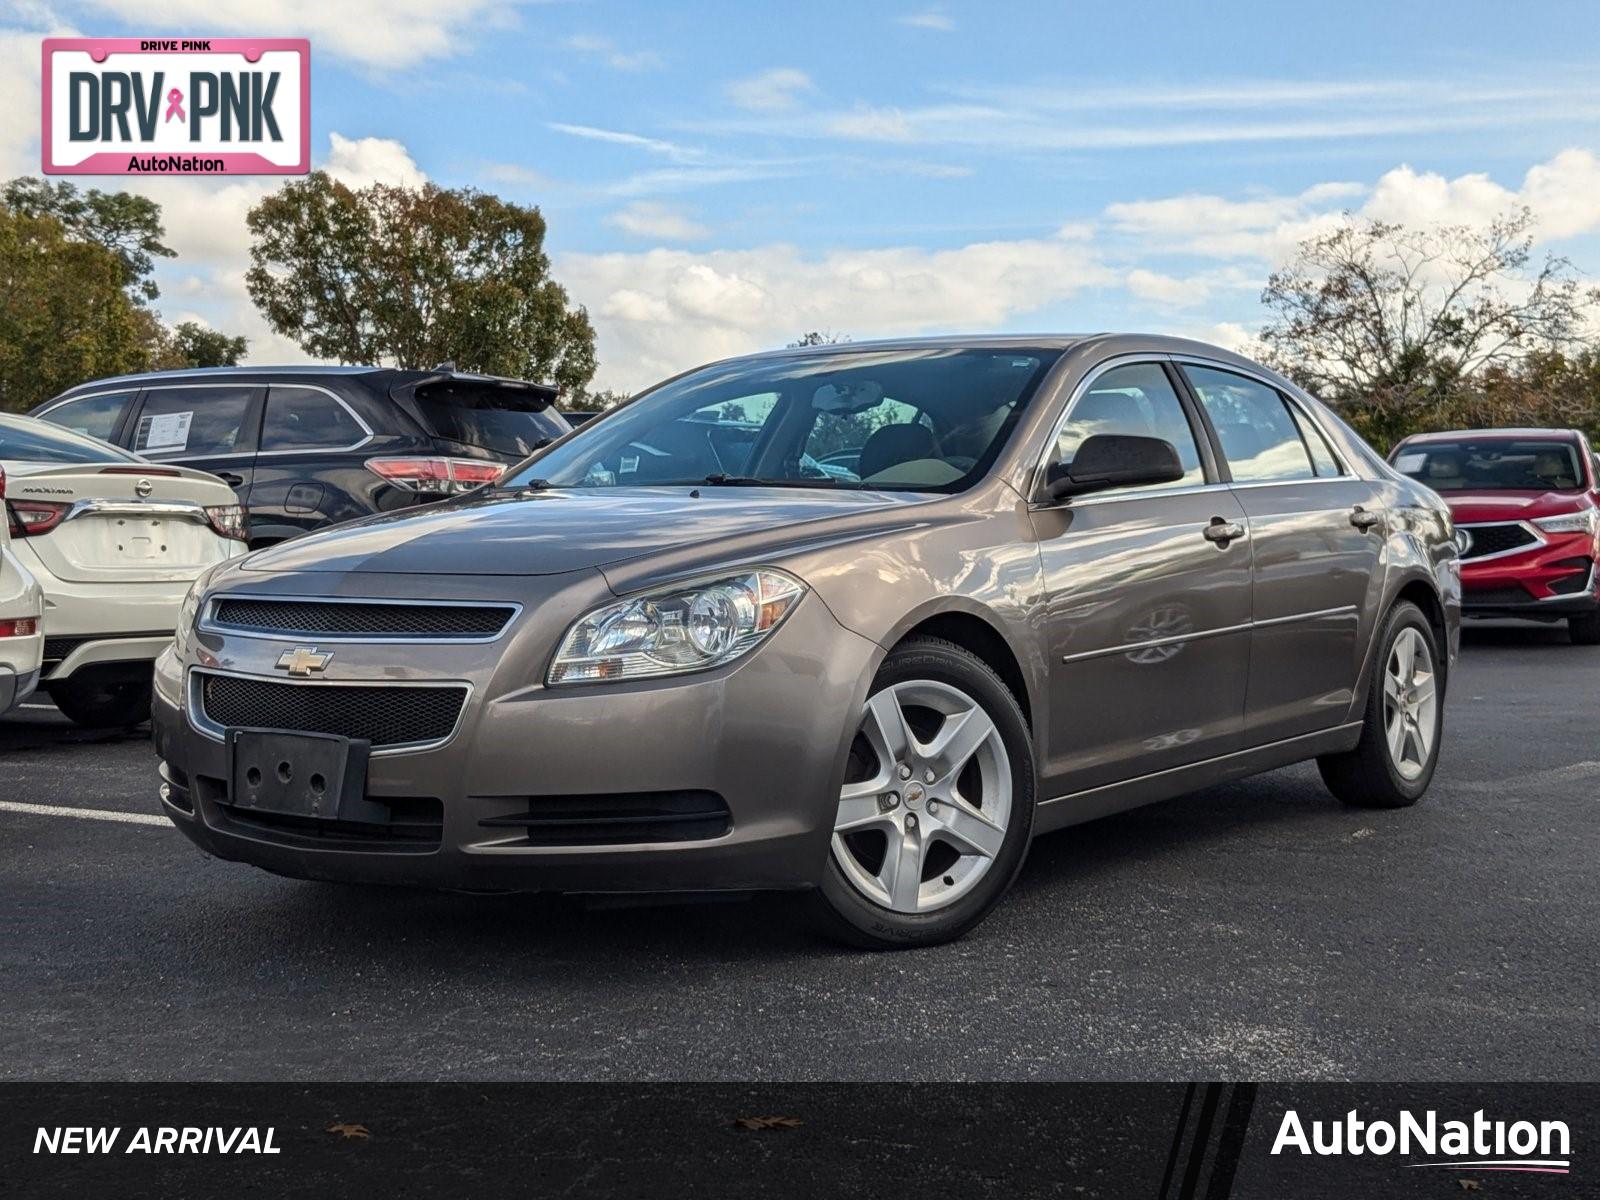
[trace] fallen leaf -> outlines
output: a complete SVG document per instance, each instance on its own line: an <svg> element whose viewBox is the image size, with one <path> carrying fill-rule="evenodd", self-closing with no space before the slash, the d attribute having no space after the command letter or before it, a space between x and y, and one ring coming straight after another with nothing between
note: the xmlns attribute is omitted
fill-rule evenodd
<svg viewBox="0 0 1600 1200"><path fill-rule="evenodd" d="M339 1122L334 1122L326 1127L325 1132L337 1135L343 1139L366 1139L370 1138L370 1132L364 1125Z"/></svg>
<svg viewBox="0 0 1600 1200"><path fill-rule="evenodd" d="M1480 1183L1472 1179L1459 1178L1457 1181L1463 1191L1480 1191Z"/></svg>
<svg viewBox="0 0 1600 1200"><path fill-rule="evenodd" d="M798 1118L785 1116L736 1117L733 1124L744 1130L758 1131L800 1128L805 1123Z"/></svg>

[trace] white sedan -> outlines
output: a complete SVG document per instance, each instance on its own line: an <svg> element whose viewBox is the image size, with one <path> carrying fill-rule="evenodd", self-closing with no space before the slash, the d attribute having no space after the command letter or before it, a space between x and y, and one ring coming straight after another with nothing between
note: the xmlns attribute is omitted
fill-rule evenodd
<svg viewBox="0 0 1600 1200"><path fill-rule="evenodd" d="M172 639L180 607L193 580L215 563L246 553L246 517L231 488L212 476L189 468L154 464L108 444L31 418L0 414L0 467L6 474L4 506L13 554L44 590L42 688L69 720L91 727L124 726L148 717L153 661Z"/></svg>
<svg viewBox="0 0 1600 1200"><path fill-rule="evenodd" d="M7 521L0 521L0 715L22 702L37 686L42 659L42 589L11 548ZM4 502L6 483L4 473L0 468L0 505Z"/></svg>

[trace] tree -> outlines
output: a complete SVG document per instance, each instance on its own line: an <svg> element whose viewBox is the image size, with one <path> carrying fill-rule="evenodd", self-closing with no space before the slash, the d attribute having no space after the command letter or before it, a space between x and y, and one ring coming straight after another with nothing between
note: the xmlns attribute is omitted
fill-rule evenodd
<svg viewBox="0 0 1600 1200"><path fill-rule="evenodd" d="M830 331L821 331L813 330L802 334L798 339L787 344L787 348L803 348L813 346L847 343L852 339L847 335L834 333Z"/></svg>
<svg viewBox="0 0 1600 1200"><path fill-rule="evenodd" d="M614 389L606 388L584 393L577 407L580 411L604 412L627 402L632 398L631 393Z"/></svg>
<svg viewBox="0 0 1600 1200"><path fill-rule="evenodd" d="M74 240L60 221L50 216L26 216L0 206L0 410L21 411L84 380L145 369L149 354L149 326L155 319L127 294L125 264L116 253L94 242Z"/></svg>
<svg viewBox="0 0 1600 1200"><path fill-rule="evenodd" d="M152 278L155 257L175 258L175 252L161 241L164 234L159 204L149 198L124 192L106 193L94 188L82 193L69 182L54 183L34 177L19 177L8 182L0 193L0 202L11 211L25 217L52 217L59 221L73 240L91 242L113 252L121 264L125 285L137 302L156 300L160 292Z"/></svg>
<svg viewBox="0 0 1600 1200"><path fill-rule="evenodd" d="M543 249L545 222L537 207L522 207L471 189L448 190L429 184L417 189L378 184L357 191L318 171L261 200L249 213L252 266L247 275L247 290L274 330L293 339L310 354L347 363L380 362L425 369L448 359L465 369L551 381L570 393L581 390L595 371L594 333L584 308L569 309L566 291L549 277L549 261Z"/></svg>
<svg viewBox="0 0 1600 1200"><path fill-rule="evenodd" d="M1555 257L1532 263L1531 213L1525 209L1480 228L1447 225L1418 231L1389 223L1348 219L1331 231L1301 243L1294 262L1271 275L1261 298L1275 316L1260 334L1269 362L1300 383L1342 407L1361 431L1377 442L1393 441L1489 369L1510 370L1533 353L1563 350L1579 341L1587 308L1600 294L1582 287L1566 260Z"/></svg>
<svg viewBox="0 0 1600 1200"><path fill-rule="evenodd" d="M241 336L230 336L193 321L182 322L166 331L165 356L175 368L203 368L236 366L247 350L247 339Z"/></svg>

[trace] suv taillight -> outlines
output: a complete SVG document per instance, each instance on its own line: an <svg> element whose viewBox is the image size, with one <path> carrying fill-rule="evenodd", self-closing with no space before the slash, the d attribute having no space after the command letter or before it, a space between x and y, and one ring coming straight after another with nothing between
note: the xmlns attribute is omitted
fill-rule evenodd
<svg viewBox="0 0 1600 1200"><path fill-rule="evenodd" d="M10 535L21 538L42 535L49 532L61 523L71 506L65 503L38 501L14 501L5 502Z"/></svg>
<svg viewBox="0 0 1600 1200"><path fill-rule="evenodd" d="M366 460L366 467L388 482L415 492L444 495L460 494L497 481L506 469L500 464L476 459L421 457L387 457Z"/></svg>
<svg viewBox="0 0 1600 1200"><path fill-rule="evenodd" d="M32 636L38 632L38 618L20 618L16 619L0 620L0 638Z"/></svg>

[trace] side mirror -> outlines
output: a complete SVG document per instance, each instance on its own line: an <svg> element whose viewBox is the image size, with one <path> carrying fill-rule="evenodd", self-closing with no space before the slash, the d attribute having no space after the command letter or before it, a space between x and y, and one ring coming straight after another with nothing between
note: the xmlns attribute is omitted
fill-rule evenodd
<svg viewBox="0 0 1600 1200"><path fill-rule="evenodd" d="M1047 474L1045 492L1049 499L1058 500L1109 488L1153 485L1180 481L1185 474L1176 447L1164 440L1139 436L1103 434L1090 436L1079 447L1072 463L1052 466Z"/></svg>

